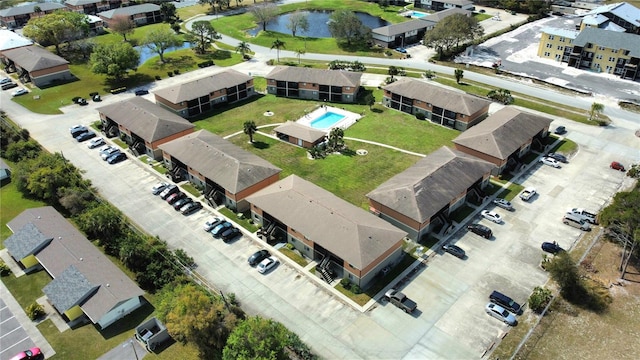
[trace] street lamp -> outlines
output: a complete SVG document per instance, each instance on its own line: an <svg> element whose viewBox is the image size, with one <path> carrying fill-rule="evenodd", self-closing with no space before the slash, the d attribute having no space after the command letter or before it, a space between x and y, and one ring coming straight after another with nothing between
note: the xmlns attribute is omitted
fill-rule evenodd
<svg viewBox="0 0 640 360"><path fill-rule="evenodd" d="M129 341L124 344L123 343L123 347L127 347L125 346L130 345L132 347L135 358L135 360L139 360L135 347L134 341L135 340L131 339Z"/></svg>

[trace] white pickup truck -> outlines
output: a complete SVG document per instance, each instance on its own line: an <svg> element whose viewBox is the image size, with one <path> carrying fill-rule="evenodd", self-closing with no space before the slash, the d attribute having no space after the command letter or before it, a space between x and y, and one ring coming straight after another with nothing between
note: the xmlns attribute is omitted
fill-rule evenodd
<svg viewBox="0 0 640 360"><path fill-rule="evenodd" d="M572 208L567 211L568 214L571 214L579 216L586 221L592 224L597 224L597 214L584 210L586 209L580 208Z"/></svg>
<svg viewBox="0 0 640 360"><path fill-rule="evenodd" d="M528 201L536 194L536 190L532 187L527 187L521 192L519 197L524 201Z"/></svg>

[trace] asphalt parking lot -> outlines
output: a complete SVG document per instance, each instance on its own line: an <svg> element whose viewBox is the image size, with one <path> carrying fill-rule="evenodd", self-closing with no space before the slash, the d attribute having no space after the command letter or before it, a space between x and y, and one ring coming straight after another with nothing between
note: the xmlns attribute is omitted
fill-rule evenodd
<svg viewBox="0 0 640 360"><path fill-rule="evenodd" d="M3 299L0 299L0 360L8 360L20 352L36 346L20 323L20 321L16 318Z"/></svg>

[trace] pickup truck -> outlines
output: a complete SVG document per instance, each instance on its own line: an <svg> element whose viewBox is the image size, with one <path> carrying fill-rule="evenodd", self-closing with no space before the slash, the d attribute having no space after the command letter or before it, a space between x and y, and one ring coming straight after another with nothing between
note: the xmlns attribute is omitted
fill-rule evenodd
<svg viewBox="0 0 640 360"><path fill-rule="evenodd" d="M597 214L590 212L587 211L582 208L572 208L567 211L568 214L571 214L576 215L581 217L586 221L592 224L597 224Z"/></svg>
<svg viewBox="0 0 640 360"><path fill-rule="evenodd" d="M394 289L391 289L385 293L385 297L394 305L407 313L411 313L417 308L417 304L402 293Z"/></svg>
<svg viewBox="0 0 640 360"><path fill-rule="evenodd" d="M521 192L520 197L523 201L528 201L536 194L536 190L535 189L531 187L527 187Z"/></svg>

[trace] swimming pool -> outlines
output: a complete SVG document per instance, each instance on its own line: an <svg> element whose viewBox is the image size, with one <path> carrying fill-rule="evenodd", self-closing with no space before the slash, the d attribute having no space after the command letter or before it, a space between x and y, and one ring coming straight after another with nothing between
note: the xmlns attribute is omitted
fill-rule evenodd
<svg viewBox="0 0 640 360"><path fill-rule="evenodd" d="M345 118L345 116L337 113L331 112L326 112L309 123L310 126L317 129L326 129L331 127L340 121Z"/></svg>
<svg viewBox="0 0 640 360"><path fill-rule="evenodd" d="M414 18L420 18L424 17L428 15L427 13L412 11L410 14L411 17Z"/></svg>

